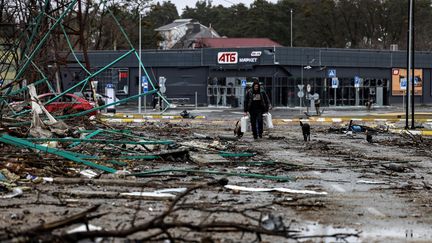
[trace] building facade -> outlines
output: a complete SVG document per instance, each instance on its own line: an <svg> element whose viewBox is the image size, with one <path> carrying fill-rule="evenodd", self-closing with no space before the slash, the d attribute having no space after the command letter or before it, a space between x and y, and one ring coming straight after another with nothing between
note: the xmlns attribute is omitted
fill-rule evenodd
<svg viewBox="0 0 432 243"><path fill-rule="evenodd" d="M346 49L302 48L274 47L270 48L211 48L180 50L147 50L142 52L142 60L151 83L156 83L160 80L165 80L166 91L165 95L169 98L182 98L194 105L196 97L199 106L219 106L238 107L242 105L246 85L251 83L254 78L260 80L270 96L273 106L286 107L304 106L315 99L320 99L322 106L361 106L370 99L378 106L402 104L406 77L406 53L401 51L360 50ZM95 78L98 82L98 92L104 93L104 87L108 84L114 85L118 98L127 97L138 93L139 82L138 73L138 60L131 54L117 62L102 72ZM415 104L432 104L431 76L432 66L432 52L417 52L415 56ZM125 51L96 51L89 53L93 73L99 70L127 52ZM65 89L84 79L86 74L77 65L72 63L63 69L63 85Z"/></svg>

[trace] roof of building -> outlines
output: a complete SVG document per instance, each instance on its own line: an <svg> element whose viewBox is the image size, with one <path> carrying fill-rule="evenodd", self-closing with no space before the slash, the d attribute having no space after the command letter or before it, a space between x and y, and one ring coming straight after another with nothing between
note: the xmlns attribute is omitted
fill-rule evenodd
<svg viewBox="0 0 432 243"><path fill-rule="evenodd" d="M195 22L199 23L198 22L193 20L194 19L176 19L178 20L173 20L175 21L171 23L157 28L155 31L167 31L183 25L185 25L189 23Z"/></svg>
<svg viewBox="0 0 432 243"><path fill-rule="evenodd" d="M194 29L189 29L185 36L172 47L173 49L184 48L190 48L192 47L192 43L195 43L197 39L206 38L220 38L219 34L213 29L202 25L201 24L198 32L194 31Z"/></svg>
<svg viewBox="0 0 432 243"><path fill-rule="evenodd" d="M197 42L196 48L202 48L204 47L209 48L229 48L252 47L283 47L280 44L268 38L200 38Z"/></svg>

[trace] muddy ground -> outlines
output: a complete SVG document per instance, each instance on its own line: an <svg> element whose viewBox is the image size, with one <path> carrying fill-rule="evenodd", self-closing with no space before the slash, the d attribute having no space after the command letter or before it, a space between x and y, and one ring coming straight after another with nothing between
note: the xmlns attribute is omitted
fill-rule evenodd
<svg viewBox="0 0 432 243"><path fill-rule="evenodd" d="M1 167L18 176L14 183L24 188L22 196L0 200L0 215L1 241L20 241L73 242L92 235L91 241L120 242L297 242L430 242L432 238L432 167L431 140L412 136L384 133L373 134L373 143L368 143L362 133L349 136L337 131L341 126L334 124L312 124L311 142L304 142L300 128L297 124L281 123L265 133L264 139L254 140L248 132L239 141L231 140L235 121L184 120L176 122L150 122L146 124L111 125L118 129L130 129L134 134L148 139L173 140L176 144L159 148L178 152L152 160L127 160L122 173L112 174L104 173L90 179L76 172L87 168L57 157L1 144ZM88 143L77 146L71 151L117 157L119 149L139 149L134 147L120 145L115 148L100 144ZM126 192L149 192L169 188L190 188L185 192L174 192L176 199L156 199L152 197L125 196L120 194ZM273 191L255 192L228 189L225 184L252 188L284 188L308 191L312 194ZM83 233L68 234L69 230L74 229L86 222L103 230L87 234ZM168 168L173 169L190 169L190 171L168 171L142 176L130 176L127 172L134 173ZM232 174L228 175L201 173L203 171L214 171L246 175L255 174L280 177L244 177ZM221 157L220 151L238 153L238 157ZM54 178L52 182L43 181L42 177Z"/></svg>

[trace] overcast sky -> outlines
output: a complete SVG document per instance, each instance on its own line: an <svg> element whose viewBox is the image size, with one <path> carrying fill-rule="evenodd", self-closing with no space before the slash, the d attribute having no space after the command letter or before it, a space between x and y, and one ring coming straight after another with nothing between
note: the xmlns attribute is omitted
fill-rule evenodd
<svg viewBox="0 0 432 243"><path fill-rule="evenodd" d="M220 5L220 4L226 7L228 7L234 4L237 4L242 3L246 6L249 7L250 5L254 0L212 0L212 5L215 6ZM183 10L186 6L193 7L194 7L197 0L171 0L172 3L176 5L179 15L183 14L182 13L182 8ZM277 2L277 0L267 0L270 2ZM158 1L160 2L165 2L163 1ZM158 2L157 1L153 1L156 2Z"/></svg>

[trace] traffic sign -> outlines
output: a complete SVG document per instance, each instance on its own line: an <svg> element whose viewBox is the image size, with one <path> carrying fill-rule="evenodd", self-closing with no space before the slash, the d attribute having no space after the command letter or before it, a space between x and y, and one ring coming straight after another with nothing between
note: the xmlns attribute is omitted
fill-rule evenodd
<svg viewBox="0 0 432 243"><path fill-rule="evenodd" d="M242 87L246 87L246 80L241 80L241 85Z"/></svg>
<svg viewBox="0 0 432 243"><path fill-rule="evenodd" d="M298 85L298 87L301 91L302 89L303 91L304 85Z"/></svg>
<svg viewBox="0 0 432 243"><path fill-rule="evenodd" d="M144 76L142 76L142 82L143 92L146 93L148 92L148 81L146 77Z"/></svg>
<svg viewBox="0 0 432 243"><path fill-rule="evenodd" d="M159 89L161 93L165 93L166 92L166 88L165 86L166 82L166 78L162 76L160 76L159 79L159 85L160 89Z"/></svg>
<svg viewBox="0 0 432 243"><path fill-rule="evenodd" d="M338 79L337 77L333 77L332 80L332 88L338 88L338 82L339 84Z"/></svg>
<svg viewBox="0 0 432 243"><path fill-rule="evenodd" d="M333 78L337 76L336 73L336 69L329 69L328 72L328 76L329 78Z"/></svg>
<svg viewBox="0 0 432 243"><path fill-rule="evenodd" d="M303 98L304 96L304 92L303 91L299 91L297 94L299 98Z"/></svg>
<svg viewBox="0 0 432 243"><path fill-rule="evenodd" d="M354 87L359 88L360 86L361 78L357 76L355 76L354 79Z"/></svg>

